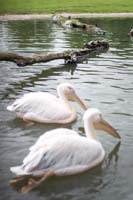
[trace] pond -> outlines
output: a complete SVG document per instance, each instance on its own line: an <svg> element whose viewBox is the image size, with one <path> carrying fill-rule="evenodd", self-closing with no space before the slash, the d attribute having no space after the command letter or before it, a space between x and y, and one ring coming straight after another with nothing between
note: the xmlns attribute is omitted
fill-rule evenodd
<svg viewBox="0 0 133 200"><path fill-rule="evenodd" d="M80 19L88 23L92 23L97 24L108 32L105 36L98 36L89 34L80 30L72 30L63 28L51 23L49 20L7 21L0 22L0 51L6 51L15 52L24 55L31 55L34 53L58 51L60 52L66 50L81 48L84 43L93 40L108 39L110 46L108 51L90 57L76 66L72 65L65 65L63 60L54 61L46 63L41 63L25 67L19 67L10 62L0 62L0 164L0 199L17 200L21 200L25 199L30 200L53 200L57 199L66 200L87 200L91 199L102 200L115 200L113 199L129 200L133 200L133 161L132 157L133 153L133 57L133 41L128 37L128 33L132 27L132 18L119 19L117 18L106 18L102 19ZM95 107L100 109L105 117L117 129L121 136L121 142L101 131L97 134L106 151L106 162L99 166L83 174L71 177L50 179L37 189L29 193L24 195L14 190L9 186L8 182L14 175L10 172L9 167L19 165L28 152L28 148L36 141L38 137L46 131L58 127L64 127L71 128L83 135L83 122L82 120L83 112L77 105L73 104L74 109L78 112L78 120L74 123L67 125L52 125L36 124L31 127L27 127L23 121L16 118L14 114L6 110L6 107L22 94L33 91L42 91L56 94L56 86L62 82L69 82L74 85L78 94L86 103L90 107Z"/></svg>

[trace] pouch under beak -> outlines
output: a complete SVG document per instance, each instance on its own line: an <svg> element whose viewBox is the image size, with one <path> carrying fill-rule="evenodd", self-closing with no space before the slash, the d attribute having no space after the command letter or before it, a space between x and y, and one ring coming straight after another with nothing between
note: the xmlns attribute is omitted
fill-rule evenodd
<svg viewBox="0 0 133 200"><path fill-rule="evenodd" d="M99 122L95 122L94 125L96 129L105 131L106 132L107 132L113 136L119 138L121 138L119 134L115 129L116 128L111 127L113 126L111 125L106 121L103 119L102 118Z"/></svg>
<svg viewBox="0 0 133 200"><path fill-rule="evenodd" d="M88 108L82 100L75 94L74 100L81 106L83 110L87 110Z"/></svg>

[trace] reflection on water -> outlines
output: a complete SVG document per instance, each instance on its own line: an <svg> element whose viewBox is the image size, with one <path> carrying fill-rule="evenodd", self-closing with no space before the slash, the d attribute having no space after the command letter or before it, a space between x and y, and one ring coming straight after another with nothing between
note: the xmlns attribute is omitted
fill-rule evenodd
<svg viewBox="0 0 133 200"><path fill-rule="evenodd" d="M54 61L47 63L42 63L20 68L13 63L4 62L0 62L0 155L1 164L0 167L0 179L2 183L0 186L0 199L25 199L29 200L40 199L53 199L74 199L78 200L85 199L85 200L92 199L110 200L114 199L114 193L116 199L131 200L133 196L132 190L133 186L133 181L132 168L133 164L132 157L132 148L133 101L133 73L132 69L133 63L133 43L132 39L128 37L128 33L132 26L132 18L127 19L81 19L87 23L93 23L97 24L108 32L105 36L93 36L80 30L74 30L64 29L46 20L17 21L7 22L0 22L0 51L12 51L26 55L31 55L34 53L42 52L61 51L80 48L85 43L91 40L96 40L105 38L110 42L110 51L92 55L75 66L73 65L65 65L63 60ZM16 118L14 114L7 111L6 106L11 103L19 96L30 91L47 91L56 95L56 86L60 83L65 81L74 84L78 94L83 98L90 107L96 107L100 109L106 117L120 133L122 137L121 146L114 138L102 133L97 134L107 153L105 162L100 166L90 171L80 175L64 178L55 178L48 181L35 191L25 195L20 194L9 187L8 182L13 176L9 170L9 166L19 165L28 152L28 148L34 143L41 134L48 130L59 127L65 127L77 130L80 134L84 134L83 128L82 117L83 112L77 105L73 105L78 113L78 118L77 122L67 125L51 125L37 124L31 127L26 127L24 122Z"/></svg>

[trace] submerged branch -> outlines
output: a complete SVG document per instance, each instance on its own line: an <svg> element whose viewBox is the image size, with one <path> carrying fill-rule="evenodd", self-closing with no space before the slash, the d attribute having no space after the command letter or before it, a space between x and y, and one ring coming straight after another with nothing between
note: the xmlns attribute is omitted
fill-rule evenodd
<svg viewBox="0 0 133 200"><path fill-rule="evenodd" d="M57 14L52 16L52 21L63 27L64 27L78 28L88 32L88 33L101 35L105 35L106 31L102 30L96 23L96 25L83 23L81 22L77 19L71 18L71 16L65 17L61 15Z"/></svg>

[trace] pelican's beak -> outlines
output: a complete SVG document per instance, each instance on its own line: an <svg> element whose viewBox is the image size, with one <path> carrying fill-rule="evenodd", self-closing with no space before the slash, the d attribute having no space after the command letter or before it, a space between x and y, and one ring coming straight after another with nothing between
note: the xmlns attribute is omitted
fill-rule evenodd
<svg viewBox="0 0 133 200"><path fill-rule="evenodd" d="M83 110L87 110L88 108L86 104L85 106L85 104L75 93L74 99L82 108Z"/></svg>
<svg viewBox="0 0 133 200"><path fill-rule="evenodd" d="M95 123L94 125L96 129L105 131L106 132L107 132L113 136L119 138L121 138L119 134L115 129L116 128L114 128L106 121L105 121L102 117L100 121Z"/></svg>

